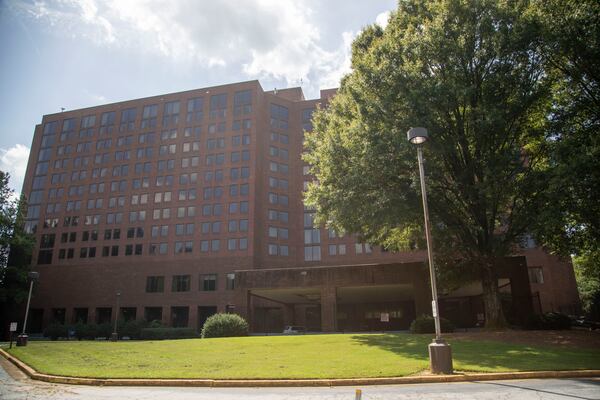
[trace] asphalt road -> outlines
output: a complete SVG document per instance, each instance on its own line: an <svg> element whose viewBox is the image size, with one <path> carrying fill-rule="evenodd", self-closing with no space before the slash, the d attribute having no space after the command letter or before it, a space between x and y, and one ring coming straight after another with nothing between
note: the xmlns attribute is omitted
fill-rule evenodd
<svg viewBox="0 0 600 400"><path fill-rule="evenodd" d="M103 387L64 385L52 384L31 380L0 356L0 400L103 400L108 399L131 400L135 399L146 400L223 400L227 399L262 400L314 400L355 400L356 387L313 388L182 388L160 387ZM367 386L361 387L363 400L425 399L482 400L501 400L505 399L534 400L566 399L600 400L600 379L550 379L546 380L523 380L436 384Z"/></svg>

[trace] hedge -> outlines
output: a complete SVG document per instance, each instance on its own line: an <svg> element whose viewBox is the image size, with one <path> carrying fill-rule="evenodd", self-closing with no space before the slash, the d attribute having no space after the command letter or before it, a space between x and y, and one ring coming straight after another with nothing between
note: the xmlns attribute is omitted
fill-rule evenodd
<svg viewBox="0 0 600 400"><path fill-rule="evenodd" d="M172 328L164 327L162 328L145 328L141 329L141 334L140 336L142 340L153 340L174 339L197 338L198 336L197 332L192 328Z"/></svg>

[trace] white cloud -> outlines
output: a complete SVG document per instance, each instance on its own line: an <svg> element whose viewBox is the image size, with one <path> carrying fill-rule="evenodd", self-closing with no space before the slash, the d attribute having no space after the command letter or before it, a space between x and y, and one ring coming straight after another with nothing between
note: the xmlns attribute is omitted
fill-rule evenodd
<svg viewBox="0 0 600 400"><path fill-rule="evenodd" d="M383 29L385 29L388 24L390 15L390 11L385 11L377 15L375 23L381 27Z"/></svg>
<svg viewBox="0 0 600 400"><path fill-rule="evenodd" d="M24 176L25 176L27 165L30 149L26 146L21 144L17 144L7 149L0 148L0 170L10 173L10 180L9 185L15 192L20 193L22 189Z"/></svg>
<svg viewBox="0 0 600 400"><path fill-rule="evenodd" d="M41 1L30 3L14 2L11 7L47 24L48 28L52 33L85 38L103 46L115 46L162 56L174 61L191 62L210 68L220 68L237 64L249 78L264 78L284 81L289 85L297 85L301 78L308 91L315 91L320 87L338 86L341 75L349 71L350 62L349 51L353 33L345 32L340 39L341 45L335 50L326 50L321 43L320 31L311 19L312 11L306 3L299 0L222 0L218 1L176 0L165 1L157 0L60 0L56 2Z"/></svg>

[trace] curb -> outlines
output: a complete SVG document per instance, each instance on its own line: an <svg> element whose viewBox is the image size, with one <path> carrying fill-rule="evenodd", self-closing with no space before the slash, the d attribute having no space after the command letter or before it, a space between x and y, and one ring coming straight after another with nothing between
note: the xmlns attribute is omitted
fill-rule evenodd
<svg viewBox="0 0 600 400"><path fill-rule="evenodd" d="M581 378L600 377L600 370L543 371L488 373L467 373L448 375L429 375L398 377L366 378L318 379L282 379L278 380L260 379L234 379L230 380L214 379L147 379L125 378L84 378L52 375L40 373L4 350L0 348L0 354L16 366L30 378L36 380L52 383L78 385L105 386L161 386L184 387L320 387L407 384L442 383L526 379L571 378Z"/></svg>

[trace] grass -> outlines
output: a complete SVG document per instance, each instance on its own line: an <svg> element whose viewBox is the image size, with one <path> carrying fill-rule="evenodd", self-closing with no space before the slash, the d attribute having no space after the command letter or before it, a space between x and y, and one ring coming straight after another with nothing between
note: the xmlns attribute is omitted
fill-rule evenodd
<svg viewBox="0 0 600 400"><path fill-rule="evenodd" d="M31 342L25 347L14 347L9 352L42 373L79 377L116 378L211 378L218 379L263 378L335 378L403 376L415 374L428 368L427 344L431 341L430 335L386 334L334 334L324 335L255 337L131 342ZM473 340L456 340L451 342L455 370L484 372L579 369L600 369L600 351L594 350L540 347Z"/></svg>

